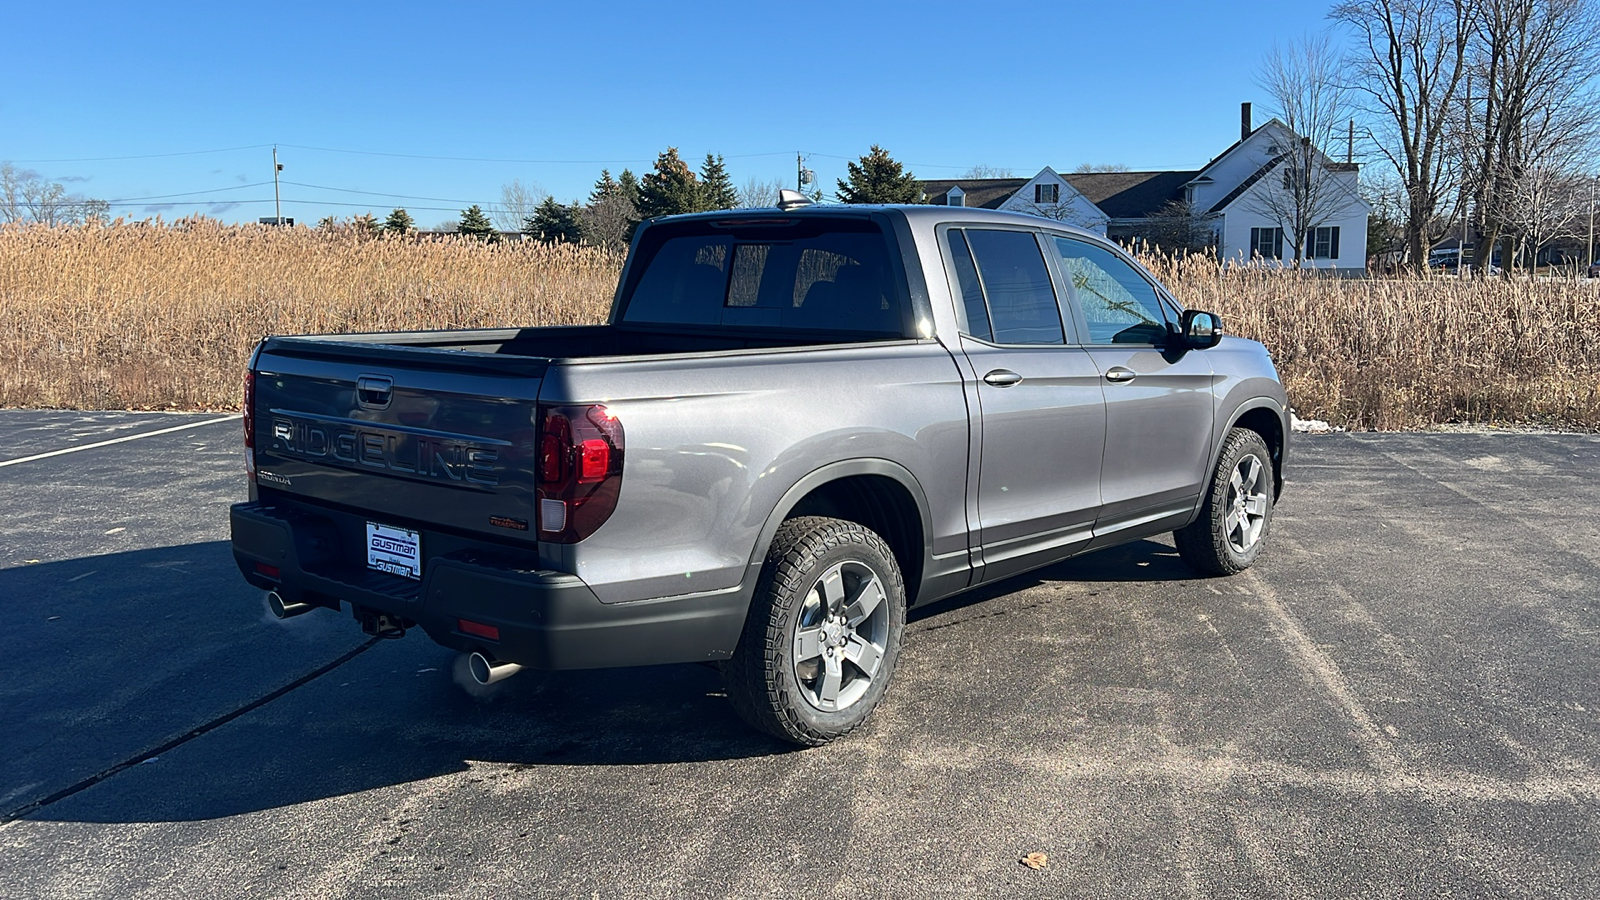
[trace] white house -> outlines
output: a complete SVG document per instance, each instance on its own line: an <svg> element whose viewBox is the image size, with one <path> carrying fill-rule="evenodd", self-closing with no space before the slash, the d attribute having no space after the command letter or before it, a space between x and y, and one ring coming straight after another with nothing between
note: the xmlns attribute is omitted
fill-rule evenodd
<svg viewBox="0 0 1600 900"><path fill-rule="evenodd" d="M1357 165L1332 160L1313 147L1309 153L1317 181L1313 200L1293 201L1294 149L1308 145L1277 118L1252 128L1248 103L1242 109L1240 140L1198 171L1102 172L1059 174L1048 166L1031 178L937 180L922 182L928 203L1002 209L1038 215L1083 227L1127 244L1146 238L1153 214L1172 213L1175 203L1186 202L1197 227L1210 232L1221 260L1273 265L1294 265L1294 242L1290 236L1297 222L1307 227L1301 266L1358 272L1366 267L1366 231L1370 207L1359 195Z"/></svg>

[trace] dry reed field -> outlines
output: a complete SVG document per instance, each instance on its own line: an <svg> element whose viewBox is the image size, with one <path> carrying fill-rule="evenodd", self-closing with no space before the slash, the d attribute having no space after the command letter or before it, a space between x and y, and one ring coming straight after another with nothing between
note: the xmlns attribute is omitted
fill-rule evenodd
<svg viewBox="0 0 1600 900"><path fill-rule="evenodd" d="M468 240L375 239L347 231L231 226L202 221L101 226L0 228L0 406L85 408L236 409L246 355L261 335L594 322L604 319L621 258L598 249L527 242L487 245ZM1462 422L1600 428L1600 284L1565 281L1323 278L1308 274L1230 270L1205 259L1145 261L1187 306L1217 310L1231 331L1264 341L1271 348L1298 414L1355 429L1403 429Z"/></svg>
<svg viewBox="0 0 1600 900"><path fill-rule="evenodd" d="M248 352L263 335L557 324L602 321L608 309L620 258L596 249L523 242L490 245L470 240L374 239L346 230L228 226L203 220L147 225L0 228L0 407L236 409Z"/></svg>

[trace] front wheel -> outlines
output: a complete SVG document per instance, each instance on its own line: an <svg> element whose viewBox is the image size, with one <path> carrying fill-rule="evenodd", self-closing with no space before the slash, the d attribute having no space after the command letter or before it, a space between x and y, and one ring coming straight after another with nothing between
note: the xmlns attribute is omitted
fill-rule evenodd
<svg viewBox="0 0 1600 900"><path fill-rule="evenodd" d="M857 523L821 517L801 517L784 522L768 553L737 650L723 667L728 695L738 714L753 726L783 740L807 746L820 745L847 734L867 719L881 698L893 673L903 634L906 604L902 576L890 549L876 533Z"/></svg>
<svg viewBox="0 0 1600 900"><path fill-rule="evenodd" d="M1227 435L1198 517L1192 524L1174 532L1175 543L1182 559L1192 567L1208 574L1233 575L1248 568L1260 553L1270 529L1274 500L1274 479L1270 454L1261 436L1250 429L1234 428Z"/></svg>

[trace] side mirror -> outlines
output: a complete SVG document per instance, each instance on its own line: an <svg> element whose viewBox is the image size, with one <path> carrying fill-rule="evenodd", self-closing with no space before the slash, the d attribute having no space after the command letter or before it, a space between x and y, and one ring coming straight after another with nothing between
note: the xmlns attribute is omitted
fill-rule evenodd
<svg viewBox="0 0 1600 900"><path fill-rule="evenodd" d="M1219 317L1214 313L1197 310L1186 310L1181 315L1179 324L1180 338L1183 344L1192 349L1206 349L1217 346L1224 333Z"/></svg>

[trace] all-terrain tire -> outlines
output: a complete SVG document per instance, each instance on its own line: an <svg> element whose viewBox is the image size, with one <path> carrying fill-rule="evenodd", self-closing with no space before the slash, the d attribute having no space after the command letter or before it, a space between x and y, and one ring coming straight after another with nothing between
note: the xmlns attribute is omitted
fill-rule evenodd
<svg viewBox="0 0 1600 900"><path fill-rule="evenodd" d="M749 725L783 740L806 746L818 746L848 734L870 717L892 677L903 637L906 603L902 574L889 547L876 533L858 523L823 517L797 517L781 524L768 551L737 650L722 667L727 693L734 708ZM805 676L812 663L801 655L823 645L826 656L815 657L815 678ZM849 609L860 611L870 602L873 610L851 626ZM836 701L824 699L828 673L840 673L831 682ZM850 658L853 653L872 668L870 676ZM830 619L828 600L844 598ZM804 650L799 642L805 636L814 639Z"/></svg>
<svg viewBox="0 0 1600 900"><path fill-rule="evenodd" d="M1204 573L1216 575L1234 575L1249 567L1260 554L1270 530L1275 497L1271 454L1258 432L1242 428L1232 428L1226 437L1198 516L1193 523L1174 532L1175 543L1181 557L1190 566Z"/></svg>

